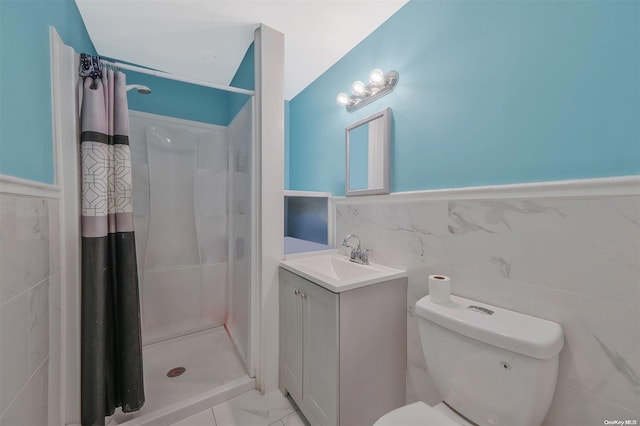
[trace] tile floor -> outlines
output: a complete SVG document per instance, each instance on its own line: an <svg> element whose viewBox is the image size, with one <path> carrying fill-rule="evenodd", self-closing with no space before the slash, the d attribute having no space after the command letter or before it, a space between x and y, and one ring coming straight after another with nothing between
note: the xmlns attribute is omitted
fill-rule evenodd
<svg viewBox="0 0 640 426"><path fill-rule="evenodd" d="M256 390L252 390L173 424L172 426L289 426L309 426L309 424L292 403L277 390L264 395Z"/></svg>

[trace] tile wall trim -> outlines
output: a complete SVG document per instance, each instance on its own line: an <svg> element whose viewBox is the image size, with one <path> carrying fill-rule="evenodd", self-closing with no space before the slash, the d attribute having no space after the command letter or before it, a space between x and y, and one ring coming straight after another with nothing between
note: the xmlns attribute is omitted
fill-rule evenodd
<svg viewBox="0 0 640 426"><path fill-rule="evenodd" d="M627 196L640 195L640 175L629 176L553 181L530 183L498 185L417 191L399 192L383 195L348 197L334 197L335 205L407 202L433 201L450 200L485 200L531 198L601 198L613 196Z"/></svg>
<svg viewBox="0 0 640 426"><path fill-rule="evenodd" d="M27 196L39 198L56 199L61 199L61 191L60 187L56 185L46 184L34 181L7 175L0 174L0 194Z"/></svg>

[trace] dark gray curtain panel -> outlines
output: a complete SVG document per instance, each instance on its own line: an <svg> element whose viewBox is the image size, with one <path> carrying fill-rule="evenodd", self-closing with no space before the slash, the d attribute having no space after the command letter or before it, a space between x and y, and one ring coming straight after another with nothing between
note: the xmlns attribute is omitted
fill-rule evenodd
<svg viewBox="0 0 640 426"><path fill-rule="evenodd" d="M83 96L81 117L82 223L81 375L81 408L83 425L105 425L105 417L114 413L117 406L125 412L138 411L144 403L140 310L132 205L132 179L128 136L129 132L128 109L126 95L126 77L122 72L109 70L103 72L101 77L86 77L83 84Z"/></svg>

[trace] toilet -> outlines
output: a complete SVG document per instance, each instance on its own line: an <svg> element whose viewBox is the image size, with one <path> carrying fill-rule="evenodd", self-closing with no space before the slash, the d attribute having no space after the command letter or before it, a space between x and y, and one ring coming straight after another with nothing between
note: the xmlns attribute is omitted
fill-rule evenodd
<svg viewBox="0 0 640 426"><path fill-rule="evenodd" d="M415 308L423 351L429 375L442 402L432 407L420 401L394 410L381 417L373 426L444 426L448 425L511 426L539 426L545 418L552 400L557 380L559 353L564 343L562 329L557 323L453 295L449 304L436 304L427 296L418 301Z"/></svg>

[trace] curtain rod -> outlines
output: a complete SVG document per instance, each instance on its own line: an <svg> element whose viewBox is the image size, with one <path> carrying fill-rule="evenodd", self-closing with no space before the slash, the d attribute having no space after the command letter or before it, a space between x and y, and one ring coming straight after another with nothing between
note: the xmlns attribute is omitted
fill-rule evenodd
<svg viewBox="0 0 640 426"><path fill-rule="evenodd" d="M100 63L121 69L128 70L161 78L183 82L216 89L253 96L255 95L255 91L218 84L205 81L202 80L183 77L168 73L131 65L117 62L113 62L102 59L100 59Z"/></svg>

